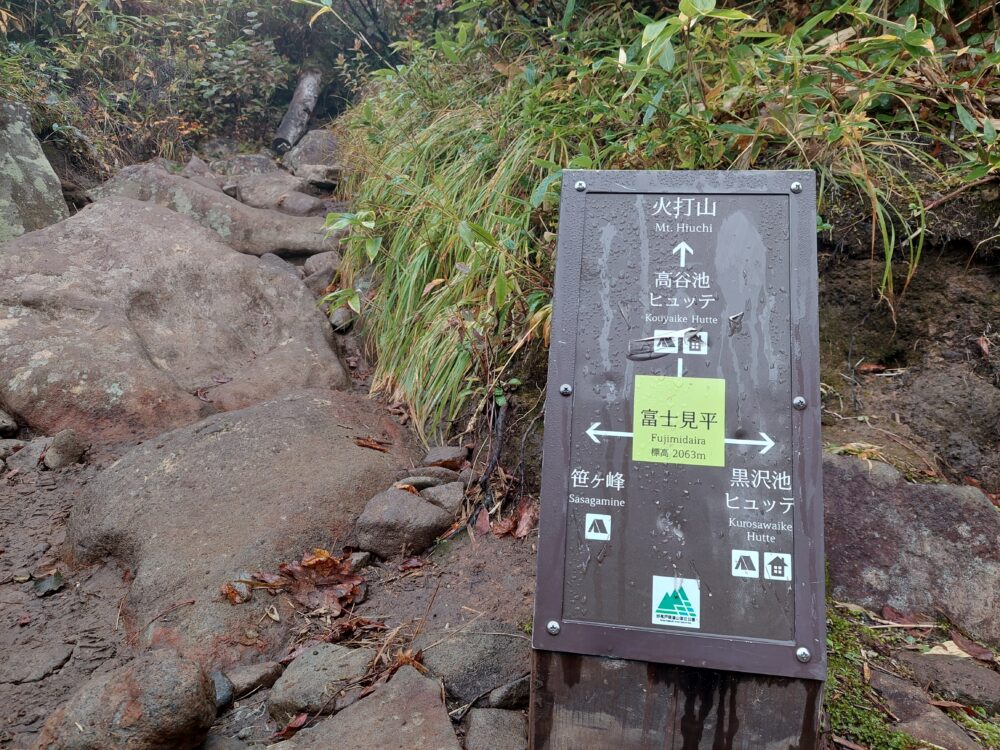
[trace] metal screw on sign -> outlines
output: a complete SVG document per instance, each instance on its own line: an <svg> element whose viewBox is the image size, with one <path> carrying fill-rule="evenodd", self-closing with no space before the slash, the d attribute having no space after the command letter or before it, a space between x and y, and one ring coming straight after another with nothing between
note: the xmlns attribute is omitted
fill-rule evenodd
<svg viewBox="0 0 1000 750"><path fill-rule="evenodd" d="M561 384L559 388L560 394L564 396L570 396L573 392L573 387L569 384Z"/></svg>
<svg viewBox="0 0 1000 750"><path fill-rule="evenodd" d="M803 647L799 647L795 653L797 660L803 663L808 663L811 659L811 653L808 648Z"/></svg>
<svg viewBox="0 0 1000 750"><path fill-rule="evenodd" d="M802 396L796 396L793 400L792 404L795 409L800 411L805 409L807 405L807 400Z"/></svg>
<svg viewBox="0 0 1000 750"><path fill-rule="evenodd" d="M546 629L549 634L554 636L560 634L561 628L559 622L553 620L547 623Z"/></svg>
<svg viewBox="0 0 1000 750"><path fill-rule="evenodd" d="M801 193L803 189L802 183L798 182L793 182L790 187L791 192L797 194Z"/></svg>
<svg viewBox="0 0 1000 750"><path fill-rule="evenodd" d="M585 182L581 180L576 182L574 186L576 191L581 192L585 191L587 186Z"/></svg>

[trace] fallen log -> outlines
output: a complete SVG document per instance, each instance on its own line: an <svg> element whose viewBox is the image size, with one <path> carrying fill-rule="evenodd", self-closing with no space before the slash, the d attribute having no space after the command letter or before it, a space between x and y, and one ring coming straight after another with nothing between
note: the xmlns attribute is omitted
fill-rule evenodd
<svg viewBox="0 0 1000 750"><path fill-rule="evenodd" d="M307 69L301 75L291 102L276 132L270 148L279 155L283 155L296 144L305 132L322 90L322 80L321 73L315 69Z"/></svg>

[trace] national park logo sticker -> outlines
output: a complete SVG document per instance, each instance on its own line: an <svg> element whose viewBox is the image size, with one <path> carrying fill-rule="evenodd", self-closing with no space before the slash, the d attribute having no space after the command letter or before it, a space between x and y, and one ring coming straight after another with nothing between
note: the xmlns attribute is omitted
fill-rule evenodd
<svg viewBox="0 0 1000 750"><path fill-rule="evenodd" d="M700 628L700 581L693 579L658 576L652 576L652 624L656 625L689 628L695 629Z"/></svg>

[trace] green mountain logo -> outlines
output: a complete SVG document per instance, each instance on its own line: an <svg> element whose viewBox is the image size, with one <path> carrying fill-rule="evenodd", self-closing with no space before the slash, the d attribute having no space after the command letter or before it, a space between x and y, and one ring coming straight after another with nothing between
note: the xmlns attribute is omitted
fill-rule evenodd
<svg viewBox="0 0 1000 750"><path fill-rule="evenodd" d="M685 622L694 622L697 616L696 611L685 591L682 584L673 593L669 593L664 596L656 610L656 614L667 619L672 619L677 618L678 621Z"/></svg>

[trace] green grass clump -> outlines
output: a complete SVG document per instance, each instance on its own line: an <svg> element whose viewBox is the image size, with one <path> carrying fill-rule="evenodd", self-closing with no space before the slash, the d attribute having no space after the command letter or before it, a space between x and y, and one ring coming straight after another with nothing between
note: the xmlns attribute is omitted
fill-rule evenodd
<svg viewBox="0 0 1000 750"><path fill-rule="evenodd" d="M913 739L892 729L871 688L864 679L861 649L868 640L861 626L840 615L834 607L828 607L828 678L825 697L825 706L833 734L873 749L886 750L906 750L920 746Z"/></svg>
<svg viewBox="0 0 1000 750"><path fill-rule="evenodd" d="M951 718L963 726L974 736L981 746L987 750L997 750L1000 746L1000 717L988 717L983 709L977 708L973 717L964 711L954 710L948 712Z"/></svg>
<svg viewBox="0 0 1000 750"><path fill-rule="evenodd" d="M560 21L547 24L466 22L424 44L407 43L408 64L376 73L366 99L344 117L342 130L351 142L353 181L348 187L360 215L339 220L352 226L340 290L329 302L364 307L367 330L378 356L374 387L410 404L418 425L452 423L470 402L488 404L509 374L512 359L525 345L547 340L559 181L564 168L689 169L814 168L819 175L821 211L853 195L854 215L831 217L839 231L869 221L872 249L884 255L883 295L894 303L893 268L902 259L904 286L918 265L923 240L925 184L937 191L982 178L1000 165L1000 149L982 97L1000 60L995 44L984 37L960 52L950 50L928 17L881 18L870 12L871 2L848 2L799 23L761 11L754 19L734 10L717 10L712 0L684 0L680 12L655 21L620 5L596 5L586 14L568 3Z"/></svg>

